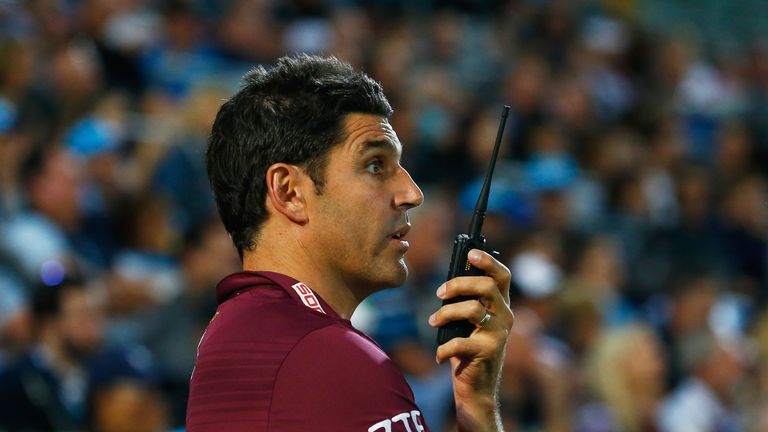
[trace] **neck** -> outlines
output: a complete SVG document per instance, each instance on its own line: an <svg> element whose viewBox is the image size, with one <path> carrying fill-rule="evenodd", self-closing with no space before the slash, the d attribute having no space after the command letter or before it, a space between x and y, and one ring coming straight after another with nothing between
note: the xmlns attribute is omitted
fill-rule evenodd
<svg viewBox="0 0 768 432"><path fill-rule="evenodd" d="M363 299L354 294L358 291L336 271L323 260L316 250L306 247L299 238L287 235L271 235L263 228L255 248L250 251L245 251L243 257L243 271L271 271L281 273L292 277L306 284L322 298L342 319L350 319L354 311ZM271 245L281 245L276 247Z"/></svg>

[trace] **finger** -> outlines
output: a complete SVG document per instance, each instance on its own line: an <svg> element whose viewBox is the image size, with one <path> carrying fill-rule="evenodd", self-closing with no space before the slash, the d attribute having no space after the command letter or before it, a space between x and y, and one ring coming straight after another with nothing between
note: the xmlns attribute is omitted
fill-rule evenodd
<svg viewBox="0 0 768 432"><path fill-rule="evenodd" d="M462 358L475 358L480 357L483 352L483 347L489 344L477 341L476 337L471 338L454 338L447 342L439 346L436 352L436 360L438 364L442 364L444 361L453 357Z"/></svg>
<svg viewBox="0 0 768 432"><path fill-rule="evenodd" d="M476 325L484 318L485 313L480 313L482 307L493 316L491 321L499 325L494 324L492 328L505 328L508 333L514 324L514 316L507 299L503 298L498 288L489 277L481 276L479 277L458 277L444 283L438 290L438 296L444 299L450 299L458 296L475 297L454 303L445 304L438 312L449 306L467 304L458 308L449 308L446 312L436 313L435 319L439 320L437 326L441 326L448 322L458 319L468 319ZM490 328L487 322L482 328ZM480 317L475 320L471 317ZM430 325L432 322L432 317L430 317Z"/></svg>
<svg viewBox="0 0 768 432"><path fill-rule="evenodd" d="M478 325L485 317L488 312L486 307L476 300L468 300L462 302L444 305L429 317L429 324L434 327L440 327L452 321L463 320L467 320L476 325Z"/></svg>
<svg viewBox="0 0 768 432"><path fill-rule="evenodd" d="M491 255L479 249L473 249L468 252L468 261L474 266L484 271L492 278L496 281L498 286L501 291L504 298L508 299L509 293L509 289L511 278L511 272L506 266L497 260Z"/></svg>
<svg viewBox="0 0 768 432"><path fill-rule="evenodd" d="M447 281L440 286L437 291L437 296L445 300L460 296L476 297L491 310L495 310L494 303L501 302L506 303L503 295L495 280L487 276L460 276Z"/></svg>

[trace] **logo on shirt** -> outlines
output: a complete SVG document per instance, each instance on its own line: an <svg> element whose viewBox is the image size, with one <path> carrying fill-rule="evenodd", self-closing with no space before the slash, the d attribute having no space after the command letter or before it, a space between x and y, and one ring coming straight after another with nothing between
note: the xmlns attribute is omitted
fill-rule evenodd
<svg viewBox="0 0 768 432"><path fill-rule="evenodd" d="M325 314L325 312L320 304L318 299L310 288L303 283L299 282L291 286L296 292L299 296L303 303L308 307L312 309Z"/></svg>
<svg viewBox="0 0 768 432"><path fill-rule="evenodd" d="M419 419L421 415L420 411L416 410L409 411L398 414L389 419L385 419L375 424L368 428L368 432L393 432L397 431L416 432L422 432L426 430ZM398 427L401 423L404 427Z"/></svg>

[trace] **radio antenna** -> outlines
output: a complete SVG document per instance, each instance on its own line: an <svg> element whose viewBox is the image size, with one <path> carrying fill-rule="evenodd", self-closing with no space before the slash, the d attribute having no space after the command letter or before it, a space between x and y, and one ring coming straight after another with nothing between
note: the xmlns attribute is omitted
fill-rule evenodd
<svg viewBox="0 0 768 432"><path fill-rule="evenodd" d="M510 105L505 105L502 114L489 167L487 171L486 177L476 204L470 225L469 233L471 238L476 238L480 236L487 208L492 178L503 134L509 113L510 109Z"/></svg>

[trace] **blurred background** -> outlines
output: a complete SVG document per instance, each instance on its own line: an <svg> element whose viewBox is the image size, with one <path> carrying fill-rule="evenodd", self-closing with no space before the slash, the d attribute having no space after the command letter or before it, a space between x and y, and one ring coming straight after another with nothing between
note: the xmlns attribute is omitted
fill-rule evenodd
<svg viewBox="0 0 768 432"><path fill-rule="evenodd" d="M571 0L0 0L0 431L183 431L187 388L198 340L215 308L214 287L220 278L239 269L238 256L218 220L203 165L205 140L218 106L238 88L240 76L256 64L271 64L281 55L300 52L334 54L381 81L395 110L392 122L404 146L403 163L426 192L426 204L413 211L408 285L372 296L356 312L353 323L373 336L406 373L433 432L453 430L450 371L434 364L435 334L425 320L438 306L433 292L446 276L452 238L466 227L492 147L502 103L513 108L493 185L485 235L513 273L512 300L517 321L510 337L500 392L507 431L768 431L768 177L768 4L763 0Z"/></svg>

